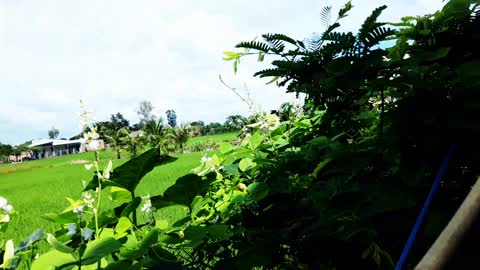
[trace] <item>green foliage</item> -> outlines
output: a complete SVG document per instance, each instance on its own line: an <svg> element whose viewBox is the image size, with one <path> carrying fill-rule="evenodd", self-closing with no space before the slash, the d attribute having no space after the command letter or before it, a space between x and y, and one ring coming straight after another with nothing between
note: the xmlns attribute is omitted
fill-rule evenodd
<svg viewBox="0 0 480 270"><path fill-rule="evenodd" d="M51 139L56 139L58 136L60 132L59 131L59 130L54 127L52 127L48 132L48 137Z"/></svg>
<svg viewBox="0 0 480 270"><path fill-rule="evenodd" d="M431 213L430 219L445 224L444 216L454 212L460 200L470 187L468 169L476 176L480 171L476 140L480 134L477 116L480 112L477 80L480 42L478 34L480 18L476 1L451 0L437 13L423 17L405 18L395 32L377 20L385 6L375 9L362 25L357 34L334 32L352 7L350 1L339 11L338 18L322 35L315 36L306 44L280 34L262 35L264 41L241 42L237 47L246 49L242 53L226 52L226 60L233 61L235 70L241 57L256 53L261 60L267 53L280 57L272 62L273 68L257 72L256 76L277 78L288 91L307 95L302 113L290 115L288 106L284 106L282 116L259 114L252 117L252 122L230 120L229 125L244 129L237 144L219 143L219 152L203 156L193 173L180 178L161 195L136 197L135 190L145 176L159 163L172 161L172 157L160 155L159 149L152 149L112 170L111 162L101 171L97 162L90 165L96 168L92 182L86 187L81 200L67 199L71 205L59 214L50 214L46 217L60 226L56 233L47 235L47 241L53 249L33 261L33 269L49 269L75 267L104 269L154 269L171 267L209 269L392 269L394 259L401 250L443 152L453 141L459 145L459 156L451 167L447 178L456 181L444 181ZM115 208L101 211L99 201L104 189L110 186ZM430 243L441 227L429 226L431 231L419 235L421 243ZM16 257L11 243L7 241L6 264L13 265ZM378 44L393 37L398 41L392 48L379 48ZM412 251L412 258L418 259L429 245ZM137 208L147 216L143 223L137 220ZM330 9L325 8L322 16L327 23ZM326 248L318 252L319 245Z"/></svg>

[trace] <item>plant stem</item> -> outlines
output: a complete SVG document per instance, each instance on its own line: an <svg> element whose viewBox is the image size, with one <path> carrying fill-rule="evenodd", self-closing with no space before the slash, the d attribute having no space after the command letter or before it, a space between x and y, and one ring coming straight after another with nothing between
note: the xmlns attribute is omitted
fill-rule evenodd
<svg viewBox="0 0 480 270"><path fill-rule="evenodd" d="M101 179L99 179L99 184L98 189L97 204L96 208L94 212L95 220L95 226L96 230L95 231L96 235L96 239L98 239L100 233L98 223L98 214L100 210L100 204L102 188L101 183Z"/></svg>
<svg viewBox="0 0 480 270"><path fill-rule="evenodd" d="M136 207L135 207L132 212L133 212L133 223L136 227L137 225L137 216L136 209L137 211ZM132 206L136 205L135 204L135 195L133 191L131 192L132 198Z"/></svg>

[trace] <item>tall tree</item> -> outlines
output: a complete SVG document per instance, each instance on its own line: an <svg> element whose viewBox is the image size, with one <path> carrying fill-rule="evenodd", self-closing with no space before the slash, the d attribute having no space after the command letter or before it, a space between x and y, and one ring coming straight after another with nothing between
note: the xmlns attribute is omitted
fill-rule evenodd
<svg viewBox="0 0 480 270"><path fill-rule="evenodd" d="M173 128L177 127L176 126L177 120L176 112L173 110L168 110L166 111L167 121L168 125L169 125Z"/></svg>
<svg viewBox="0 0 480 270"><path fill-rule="evenodd" d="M156 118L154 114L153 113L154 107L150 101L144 100L140 102L138 107L137 109L137 113L140 117L140 122L142 125L149 121L153 120Z"/></svg>
<svg viewBox="0 0 480 270"><path fill-rule="evenodd" d="M165 127L163 123L163 118L159 118L156 120L151 120L146 123L145 126L144 130L147 136L148 141L152 147L159 147L159 150L162 146L162 145L165 133Z"/></svg>
<svg viewBox="0 0 480 270"><path fill-rule="evenodd" d="M117 114L112 114L110 120L111 123L114 130L115 131L117 131L123 128L125 128L129 126L129 121L119 112L115 113Z"/></svg>
<svg viewBox="0 0 480 270"><path fill-rule="evenodd" d="M172 142L175 146L176 149L177 145L181 151L183 148L185 144L188 140L190 136L189 128L185 125L181 125L178 127L169 129L169 131L167 135L168 137Z"/></svg>
<svg viewBox="0 0 480 270"><path fill-rule="evenodd" d="M125 138L129 137L129 133L125 128L121 128L121 129L114 133L113 136L108 136L107 134L107 137L112 145L114 150L115 151L117 155L117 159L121 159L121 153L123 146L124 148Z"/></svg>
<svg viewBox="0 0 480 270"><path fill-rule="evenodd" d="M57 138L60 132L59 131L59 130L52 126L52 127L48 132L49 139L53 139Z"/></svg>
<svg viewBox="0 0 480 270"><path fill-rule="evenodd" d="M232 115L227 117L225 122L224 124L225 128L229 131L233 131L240 130L245 124L247 120L246 118L240 115Z"/></svg>

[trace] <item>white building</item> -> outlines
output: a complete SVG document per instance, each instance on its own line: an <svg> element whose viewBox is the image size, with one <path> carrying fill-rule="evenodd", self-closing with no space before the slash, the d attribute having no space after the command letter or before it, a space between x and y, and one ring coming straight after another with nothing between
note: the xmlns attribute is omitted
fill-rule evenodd
<svg viewBox="0 0 480 270"><path fill-rule="evenodd" d="M85 147L81 147L85 144L85 139L71 140L57 140L50 139L46 140L40 140L32 141L32 143L29 147L33 148L34 147L39 150L34 152L33 159L47 158L54 156L59 156L83 152L85 151Z"/></svg>

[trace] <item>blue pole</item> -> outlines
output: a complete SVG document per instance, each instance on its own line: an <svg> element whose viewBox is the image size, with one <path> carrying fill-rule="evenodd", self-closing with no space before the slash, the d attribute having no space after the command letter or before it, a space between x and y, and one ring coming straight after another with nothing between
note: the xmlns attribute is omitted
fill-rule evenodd
<svg viewBox="0 0 480 270"><path fill-rule="evenodd" d="M418 232L430 205L434 195L446 171L448 164L453 153L456 147L453 143L449 149L443 160L430 191L418 216L415 224L412 230L406 243L399 259L395 268L395 270L402 270L405 262L412 247L415 240L416 235Z"/></svg>

